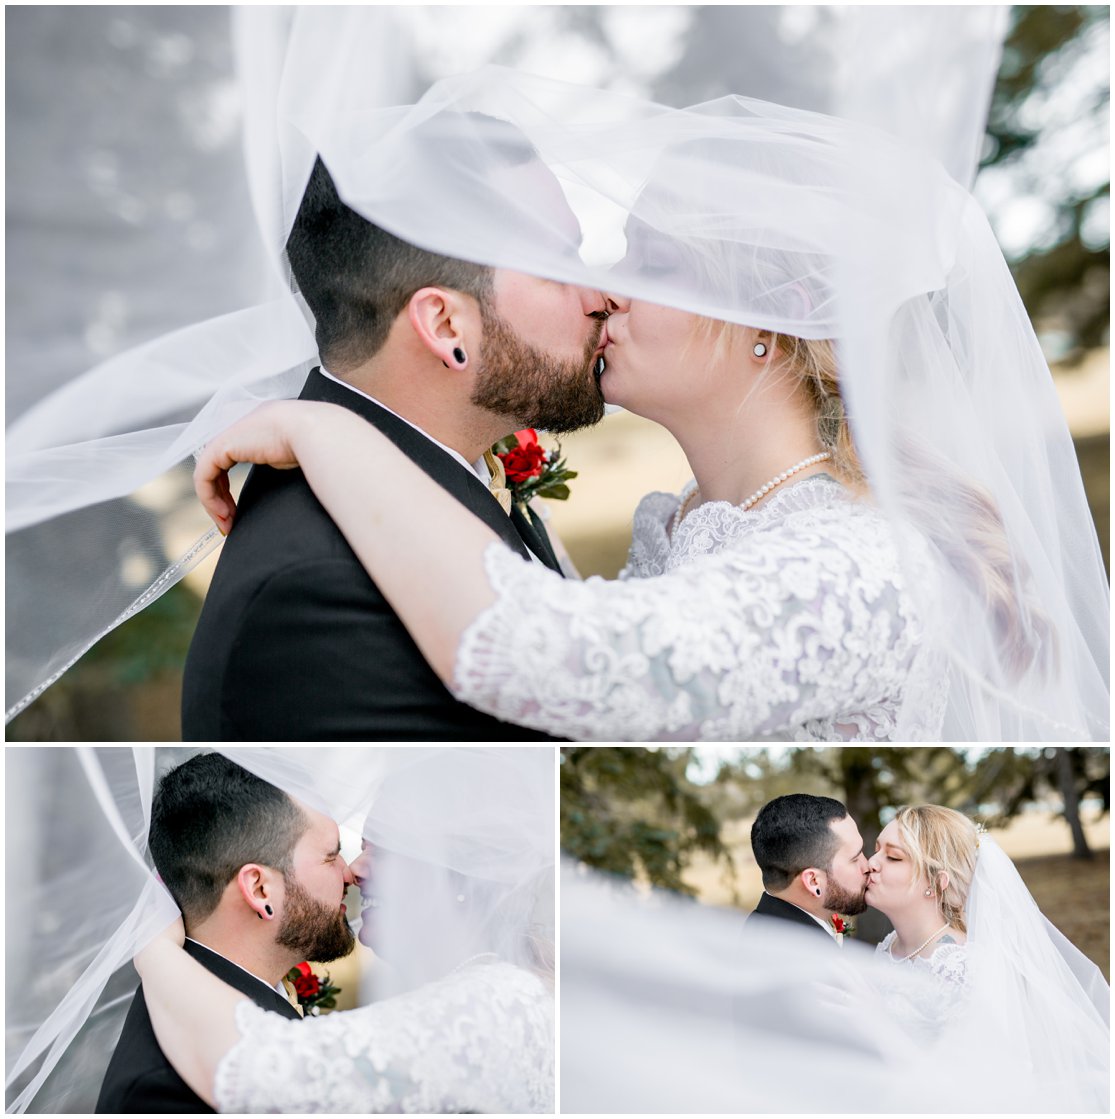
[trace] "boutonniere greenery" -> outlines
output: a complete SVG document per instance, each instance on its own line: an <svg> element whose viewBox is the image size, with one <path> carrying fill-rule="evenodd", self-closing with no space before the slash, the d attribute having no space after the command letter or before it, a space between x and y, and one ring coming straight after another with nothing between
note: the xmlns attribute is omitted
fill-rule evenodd
<svg viewBox="0 0 1115 1119"><path fill-rule="evenodd" d="M555 450L547 450L539 443L536 429L526 429L516 432L494 445L493 452L503 464L506 477L506 486L516 504L525 505L535 496L558 500L567 500L570 494L568 482L577 476L577 472L568 469L561 454L560 443Z"/></svg>
<svg viewBox="0 0 1115 1119"><path fill-rule="evenodd" d="M322 977L317 976L312 970L308 961L297 965L286 974L285 978L293 986L304 1014L318 1015L322 1009L333 1009L336 1005L336 996L342 989L332 984L328 972Z"/></svg>
<svg viewBox="0 0 1115 1119"><path fill-rule="evenodd" d="M832 925L835 932L838 936L851 935L855 933L855 927L849 923L839 914L833 914L831 918Z"/></svg>

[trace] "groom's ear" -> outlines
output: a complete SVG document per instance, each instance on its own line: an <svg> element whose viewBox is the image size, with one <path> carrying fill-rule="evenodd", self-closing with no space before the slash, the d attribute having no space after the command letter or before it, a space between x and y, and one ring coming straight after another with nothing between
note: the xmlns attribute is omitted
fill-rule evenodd
<svg viewBox="0 0 1115 1119"><path fill-rule="evenodd" d="M799 879L808 892L816 896L820 896L823 891L823 885L820 879L820 872L815 868L807 868L799 874Z"/></svg>
<svg viewBox="0 0 1115 1119"><path fill-rule="evenodd" d="M449 369L463 370L469 363L469 354L480 341L480 324L479 309L475 299L455 290L437 287L426 287L414 292L407 304L407 316L415 336L423 346Z"/></svg>
<svg viewBox="0 0 1115 1119"><path fill-rule="evenodd" d="M271 920L275 915L275 908L269 869L258 864L246 864L239 869L236 880L237 887L244 902L261 920Z"/></svg>

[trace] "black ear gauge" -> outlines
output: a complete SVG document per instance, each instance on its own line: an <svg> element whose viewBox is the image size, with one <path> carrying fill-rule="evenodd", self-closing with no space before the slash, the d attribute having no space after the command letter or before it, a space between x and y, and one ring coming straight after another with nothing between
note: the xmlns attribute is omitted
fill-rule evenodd
<svg viewBox="0 0 1115 1119"><path fill-rule="evenodd" d="M464 365L467 359L467 356L461 347L455 347L452 352L454 359L458 365Z"/></svg>

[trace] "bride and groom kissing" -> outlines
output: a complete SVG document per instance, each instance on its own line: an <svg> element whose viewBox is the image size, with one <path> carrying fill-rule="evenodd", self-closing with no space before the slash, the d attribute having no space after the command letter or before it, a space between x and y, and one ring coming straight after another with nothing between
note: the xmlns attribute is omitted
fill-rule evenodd
<svg viewBox="0 0 1115 1119"><path fill-rule="evenodd" d="M299 401L273 402L217 436L199 453L194 486L226 540L187 659L183 691L183 737L190 740L457 740L779 738L834 740L938 737L944 708L940 689L907 689L911 680L938 676L885 513L869 500L843 403L832 341L795 337L426 251L381 229L346 206L319 157L285 247L294 279L314 315L322 366L310 373ZM489 448L515 428L571 431L602 419L606 400L662 424L677 438L693 469L694 483L679 495L649 494L635 512L629 562L618 581L566 579L541 521L531 507L513 502L509 516L491 490L504 488ZM487 118L497 129L500 164L477 170L470 180L524 198L570 245L579 242L578 225L552 173L516 128ZM794 291L776 254L754 258L732 286ZM626 228L629 266L664 249L633 211ZM236 507L226 473L236 461L256 463ZM639 200L659 205L652 179ZM467 169L472 147L454 155Z"/></svg>
<svg viewBox="0 0 1115 1119"><path fill-rule="evenodd" d="M166 774L153 801L149 845L158 873L183 912L186 928L185 952L260 1007L293 1020L303 1015L284 979L291 968L304 961L330 962L348 955L356 944L342 900L347 887L362 884L340 854L338 826L332 821L220 755L212 752L194 758ZM142 990L136 993L103 1083L96 1109L99 1113L130 1113L212 1111L179 1076L158 1045Z"/></svg>
<svg viewBox="0 0 1115 1119"><path fill-rule="evenodd" d="M895 926L877 949L896 962L921 961L936 971L946 963L962 985L966 954L962 947L967 939L963 911L974 873L979 842L976 826L956 811L933 805L902 808L880 833L874 853L868 858L857 824L838 799L794 793L769 801L759 812L751 832L752 849L763 878L764 892L753 914L757 917L791 922L800 927L823 930L837 945L844 946L844 917L860 915L869 907L882 912Z"/></svg>
<svg viewBox="0 0 1115 1119"><path fill-rule="evenodd" d="M489 882L456 850L466 845L440 833L431 811L459 825L468 812L491 810L495 800L472 778L512 780L539 769L480 757L448 758L441 754L387 775L367 812L360 856L346 864L335 820L218 753L199 754L164 776L152 802L149 850L183 917L142 949L134 961L141 980L102 1085L97 1112L271 1111L345 1113L380 1112L543 1112L552 1110L554 1050L552 970L521 936L531 908L511 915L510 855L503 862L504 879ZM342 898L351 885L359 886L364 914L358 937L376 956L377 1000L357 1008L301 1019L282 978L301 961L331 962L353 951L355 940ZM489 855L500 849L489 813L486 843L471 843ZM518 830L526 849L533 832Z"/></svg>

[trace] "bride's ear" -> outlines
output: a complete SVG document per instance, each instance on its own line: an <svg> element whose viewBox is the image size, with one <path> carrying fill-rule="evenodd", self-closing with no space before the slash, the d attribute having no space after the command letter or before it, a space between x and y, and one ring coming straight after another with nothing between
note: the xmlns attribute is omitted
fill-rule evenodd
<svg viewBox="0 0 1115 1119"><path fill-rule="evenodd" d="M250 909L262 920L270 920L275 916L274 907L270 899L270 891L266 869L258 864L245 864L237 874L236 883L241 896Z"/></svg>
<svg viewBox="0 0 1115 1119"><path fill-rule="evenodd" d="M479 336L474 326L472 310L466 298L456 291L434 287L418 289L410 298L407 305L407 316L415 336L445 367L454 370L464 370L469 364L469 340L476 342Z"/></svg>

